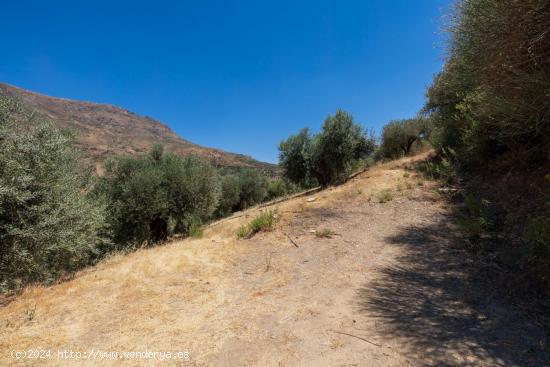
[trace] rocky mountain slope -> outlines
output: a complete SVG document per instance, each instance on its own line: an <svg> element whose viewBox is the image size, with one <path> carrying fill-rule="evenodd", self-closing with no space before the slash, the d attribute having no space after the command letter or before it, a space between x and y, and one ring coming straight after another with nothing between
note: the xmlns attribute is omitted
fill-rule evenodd
<svg viewBox="0 0 550 367"><path fill-rule="evenodd" d="M56 122L59 126L76 130L76 144L82 151L87 160L96 164L97 169L101 171L101 163L107 158L118 155L142 153L147 152L153 143L164 143L166 151L184 155L193 154L206 158L219 167L228 170L233 170L240 167L248 167L258 169L269 175L275 175L277 171L276 166L268 163L260 162L248 156L200 146L184 139L179 136L166 125L152 118L138 115L130 111L111 105L69 100L47 96L18 88L4 83L0 83L0 93L18 99L23 105L27 109L48 117Z"/></svg>

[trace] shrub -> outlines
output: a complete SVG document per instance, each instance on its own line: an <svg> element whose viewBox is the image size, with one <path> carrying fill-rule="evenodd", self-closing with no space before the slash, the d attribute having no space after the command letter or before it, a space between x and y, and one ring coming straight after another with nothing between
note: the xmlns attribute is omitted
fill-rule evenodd
<svg viewBox="0 0 550 367"><path fill-rule="evenodd" d="M547 285L550 284L550 218L546 216L531 219L528 224L524 237L524 241L526 248L524 256L526 262L534 273L538 274L540 277Z"/></svg>
<svg viewBox="0 0 550 367"><path fill-rule="evenodd" d="M390 201L393 200L393 195L391 190L389 189L384 189L379 193L378 198L379 203L385 203Z"/></svg>
<svg viewBox="0 0 550 367"><path fill-rule="evenodd" d="M462 231L472 238L478 238L490 228L491 222L488 217L487 210L487 202L483 200L478 200L471 194L464 195L464 205L465 207L458 221L459 226Z"/></svg>
<svg viewBox="0 0 550 367"><path fill-rule="evenodd" d="M91 188L90 176L81 174L77 156L71 145L71 136L57 129L52 123L27 113L14 101L2 97L0 106L0 290L16 288L33 281L51 281L63 273L76 270L94 259L97 246L108 244L104 207L99 200L94 200L88 193Z"/></svg>
<svg viewBox="0 0 550 367"><path fill-rule="evenodd" d="M99 179L96 192L108 199L108 208L115 242L119 248L166 240L169 232L188 234L191 222L207 220L217 207L220 193L219 177L215 169L208 163L194 156L182 157L169 154L164 156L159 148L153 148L150 155L117 158L106 163L106 176Z"/></svg>
<svg viewBox="0 0 550 367"><path fill-rule="evenodd" d="M248 225L240 227L237 232L237 237L243 239L250 238L260 231L267 231L272 230L274 226L278 219L276 211L271 210L262 213L258 216L253 219Z"/></svg>
<svg viewBox="0 0 550 367"><path fill-rule="evenodd" d="M548 33L550 18L547 1L542 0L508 1L486 0L464 0L459 2L449 27L451 34L449 46L449 56L443 70L435 79L428 92L428 100L425 110L432 114L435 124L434 139L440 147L450 147L456 150L460 161L466 166L485 164L508 151L518 162L522 159L547 159L550 146L550 106L547 102L550 89L550 67Z"/></svg>
<svg viewBox="0 0 550 367"><path fill-rule="evenodd" d="M196 220L191 220L188 225L187 232L190 237L195 238L202 238L203 236L203 231L202 226L200 221L195 219Z"/></svg>
<svg viewBox="0 0 550 367"><path fill-rule="evenodd" d="M375 139L367 135L360 126L355 123L352 116L339 109L334 116L330 115L326 119L321 131L318 135L311 136L306 128L297 135L293 136L280 143L280 163L283 168L285 177L298 184L311 183L314 178L319 184L324 185L341 182L350 174L356 162L361 159L367 159L375 150Z"/></svg>
<svg viewBox="0 0 550 367"><path fill-rule="evenodd" d="M319 238L332 238L332 237L337 234L332 230L330 229L322 229L315 232L315 236Z"/></svg>
<svg viewBox="0 0 550 367"><path fill-rule="evenodd" d="M436 179L440 180L446 184L453 184L457 179L457 167L452 163L455 159L456 153L450 148L446 149L443 149L439 155L433 159L420 163L416 165L416 170L423 174L425 176L431 179Z"/></svg>

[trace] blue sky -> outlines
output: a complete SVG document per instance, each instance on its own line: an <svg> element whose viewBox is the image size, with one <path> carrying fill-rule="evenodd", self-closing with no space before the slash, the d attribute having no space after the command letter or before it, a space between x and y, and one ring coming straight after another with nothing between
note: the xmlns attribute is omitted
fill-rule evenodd
<svg viewBox="0 0 550 367"><path fill-rule="evenodd" d="M328 114L340 107L353 114L358 122L377 132L388 120L414 116L423 105L425 90L442 64L443 42L440 30L442 18L451 4L451 0L264 1L16 1L0 0L0 25L2 29L2 54L0 58L0 81L53 96L118 105L137 113L153 117L167 124L184 138L199 144L250 155L260 160L276 162L278 142L306 125L317 131Z"/></svg>

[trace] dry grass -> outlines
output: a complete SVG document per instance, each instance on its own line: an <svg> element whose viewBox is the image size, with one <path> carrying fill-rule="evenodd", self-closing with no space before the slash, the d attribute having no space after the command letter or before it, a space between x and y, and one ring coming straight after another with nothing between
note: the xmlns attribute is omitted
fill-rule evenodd
<svg viewBox="0 0 550 367"><path fill-rule="evenodd" d="M315 236L318 238L332 238L332 237L337 234L332 230L327 228L325 229L318 230L315 232Z"/></svg>
<svg viewBox="0 0 550 367"><path fill-rule="evenodd" d="M231 305L243 299L257 299L256 303L246 303L252 314L259 306L266 315L277 312L288 312L268 303L261 304L262 295L274 293L291 282L293 275L285 269L294 263L274 262L271 256L258 258L257 270L244 269L238 274L264 274L267 278L257 278L262 286L255 289L251 285L249 294L237 294L232 292L250 280L228 277L239 265L239 260L251 250L247 243L257 238L239 241L234 237L238 228L247 224L261 213L259 209L252 209L243 215L205 228L202 238L175 241L164 246L144 249L125 255L114 255L94 267L81 272L72 280L49 287L38 286L30 287L8 304L0 309L0 365L21 366L60 366L59 360L12 360L9 355L10 350L38 348L85 350L90 348L125 351L153 350L158 351L190 351L195 362L216 353L237 334L252 341L262 332L237 316ZM304 216L313 210L340 205L342 198L352 195L356 201L358 189L368 197L384 189L391 189L403 175L402 164L412 159L408 158L400 162L392 162L376 167L354 178L347 184L317 193L315 202L308 202L302 197L276 204L271 209L276 209L280 216L278 228L287 228L297 216ZM269 234L275 249L297 249L276 230ZM138 360L129 360L121 362L104 360L100 365L142 366L145 362ZM83 360L74 365L86 366L99 365L97 361Z"/></svg>
<svg viewBox="0 0 550 367"><path fill-rule="evenodd" d="M381 203L386 203L392 200L393 200L393 194L391 190L389 189L383 189L378 195L378 202ZM397 187L400 192L402 189L400 190L400 186Z"/></svg>

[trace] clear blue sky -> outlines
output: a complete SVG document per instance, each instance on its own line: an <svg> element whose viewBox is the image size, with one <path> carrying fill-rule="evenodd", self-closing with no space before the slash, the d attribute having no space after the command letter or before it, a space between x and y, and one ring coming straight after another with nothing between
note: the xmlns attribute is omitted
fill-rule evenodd
<svg viewBox="0 0 550 367"><path fill-rule="evenodd" d="M0 22L2 37L0 64L0 81L54 96L112 104L155 118L167 124L183 137L199 144L250 155L261 160L273 162L277 160L277 145L284 138L306 125L317 131L328 114L341 107L353 114L357 121L378 132L383 124L392 119L413 116L423 106L425 89L441 66L443 51L440 29L441 19L450 5L451 0L263 1L20 1L0 0Z"/></svg>

